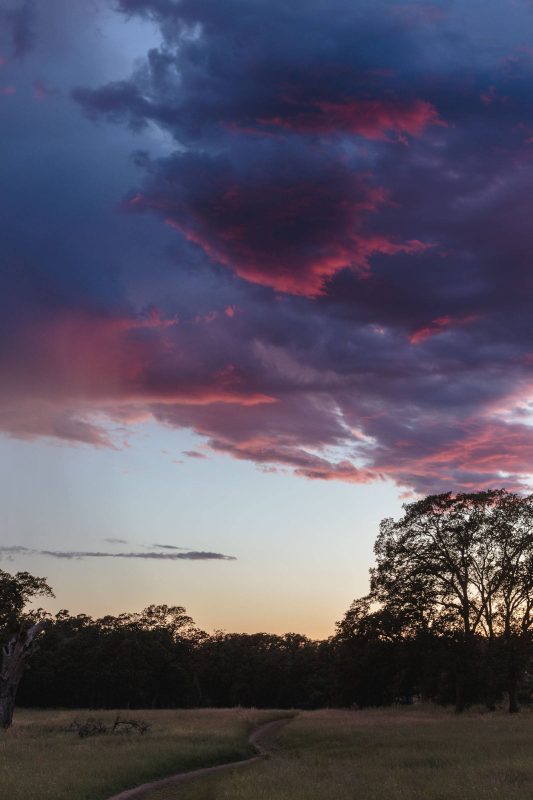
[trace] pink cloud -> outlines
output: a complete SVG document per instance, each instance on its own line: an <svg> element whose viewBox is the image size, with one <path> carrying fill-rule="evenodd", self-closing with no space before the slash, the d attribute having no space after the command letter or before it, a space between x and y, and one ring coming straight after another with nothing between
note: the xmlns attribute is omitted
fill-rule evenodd
<svg viewBox="0 0 533 800"><path fill-rule="evenodd" d="M63 314L26 327L18 342L17 351L3 356L0 368L4 377L0 392L0 428L14 435L31 437L41 435L111 447L111 439L100 422L105 419L128 425L143 421L152 416L151 406L183 406L236 405L243 407L275 403L277 398L252 388L244 373L229 362L216 369L203 369L195 372L181 363L179 328L175 320L163 320L155 309L147 314L137 317L97 317L80 313ZM172 358L177 364L172 369Z"/></svg>
<svg viewBox="0 0 533 800"><path fill-rule="evenodd" d="M273 437L257 436L257 437L236 443L231 441L211 440L210 445L212 449L226 453L239 460L246 460L260 465L281 466L291 467L295 475L312 480L338 480L350 483L368 483L384 477L370 469L359 468L347 459L335 462L319 455L313 454L298 446L280 441L280 437Z"/></svg>
<svg viewBox="0 0 533 800"><path fill-rule="evenodd" d="M533 427L502 418L503 413L531 395L525 383L497 404L486 403L482 417L465 419L458 427L442 432L442 425L420 414L414 427L403 428L396 440L385 445L389 414L355 412L352 421L335 393L335 385L315 390L316 376L312 377L311 389L290 363L268 361L265 368L272 373L264 385L278 385L287 365L293 382L277 393L261 390L244 370L230 362L216 368L202 363L198 350L188 351L201 329L171 324L154 308L141 315L113 317L66 313L27 327L15 353L6 355L1 365L4 379L0 388L0 428L14 436L29 438L43 436L100 447L122 447L128 427L153 419L170 426L190 429L206 441L205 449L184 452L190 458L202 458L210 450L269 469L285 469L305 479L361 484L388 478L405 487L458 486L472 488L504 483L515 488L525 485L522 476L533 462ZM450 324L451 318L438 318L436 325L440 330Z"/></svg>
<svg viewBox="0 0 533 800"><path fill-rule="evenodd" d="M194 323L199 324L203 323L205 324L209 324L213 322L217 319L219 315L217 311L212 310L202 314L196 314L194 318Z"/></svg>
<svg viewBox="0 0 533 800"><path fill-rule="evenodd" d="M325 135L340 133L359 135L372 140L386 140L392 134L418 136L422 135L427 127L438 125L446 126L433 105L426 101L418 99L406 102L389 100L349 99L339 102L320 100L313 101L307 106L291 98L285 98L294 106L294 110L289 106L285 114L256 120L260 125L302 133Z"/></svg>
<svg viewBox="0 0 533 800"><path fill-rule="evenodd" d="M379 468L401 485L428 485L460 487L464 489L487 488L503 485L521 491L528 483L533 461L533 427L522 424L506 422L490 416L465 419L454 436L448 436L445 443L438 444L438 435L435 431L435 446L429 448L429 452L421 453L416 441L409 442L409 447L397 448L389 453L389 457L379 461Z"/></svg>
<svg viewBox="0 0 533 800"><path fill-rule="evenodd" d="M435 319L430 323L415 330L409 337L410 343L414 345L420 344L428 339L453 328L463 326L471 323L479 319L479 315L475 314L472 314L461 317L443 316Z"/></svg>
<svg viewBox="0 0 533 800"><path fill-rule="evenodd" d="M303 269L293 270L290 256L286 264L275 260L275 252L259 253L239 238L237 233L227 232L217 240L213 237L203 236L171 219L166 219L167 224L178 230L190 241L197 245L211 258L229 268L248 282L270 287L279 292L313 298L325 294L327 281L343 269L351 269L366 278L371 272L370 260L375 255L420 254L435 244L412 240L405 242L395 242L382 235L349 234L348 242L329 242L323 254L309 255ZM231 240L231 247L226 246Z"/></svg>
<svg viewBox="0 0 533 800"><path fill-rule="evenodd" d="M316 183L272 184L247 188L234 184L221 190L202 207L184 207L176 199L157 192L134 195L125 206L133 211L154 210L163 215L166 224L178 231L214 261L223 265L248 282L270 287L279 292L315 298L325 293L327 282L341 270L350 269L364 277L370 275L372 258L377 255L420 254L435 245L415 239L397 242L384 235L365 232L363 225L366 216L388 202L387 194L382 188L369 185L363 176L354 175L346 177L351 189L342 197L334 185L322 186Z"/></svg>

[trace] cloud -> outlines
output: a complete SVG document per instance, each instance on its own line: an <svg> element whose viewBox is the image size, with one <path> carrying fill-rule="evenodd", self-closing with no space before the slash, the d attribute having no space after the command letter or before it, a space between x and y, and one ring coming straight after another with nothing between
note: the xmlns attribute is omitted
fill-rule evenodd
<svg viewBox="0 0 533 800"><path fill-rule="evenodd" d="M379 140L388 138L390 134L420 136L429 125L445 125L432 104L422 100L399 102L392 100L347 99L342 101L332 102L327 99L313 101L301 104L289 97L285 114L269 118L256 120L260 128L278 128L303 134L329 135L356 134L366 138Z"/></svg>
<svg viewBox="0 0 533 800"><path fill-rule="evenodd" d="M90 115L125 121L137 129L151 121L169 129L177 139L214 139L226 131L257 134L273 131L317 135L355 135L373 140L422 135L429 126L443 124L435 105L427 98L415 96L409 83L398 79L398 68L409 54L415 61L420 47L410 31L384 12L388 3L360 4L357 9L345 2L337 2L334 14L321 3L295 4L289 8L279 3L258 2L247 13L241 0L227 2L225 19L215 2L147 2L122 2L118 4L127 15L151 16L160 24L165 46L151 51L145 67L129 78L94 89L79 87L74 95Z"/></svg>
<svg viewBox="0 0 533 800"><path fill-rule="evenodd" d="M430 338L453 328L458 325L465 325L476 321L478 315L473 314L457 319L450 316L444 316L433 320L428 324L417 329L411 333L409 340L411 344L419 344Z"/></svg>
<svg viewBox="0 0 533 800"><path fill-rule="evenodd" d="M185 548L172 545L164 544L159 544L155 543L155 544L150 545L150 547L159 548L169 550L187 551L191 549L189 548Z"/></svg>
<svg viewBox="0 0 533 800"><path fill-rule="evenodd" d="M454 491L457 484L467 490L494 488L503 484L517 491L525 491L531 482L530 463L533 456L533 428L527 425L505 423L496 419L465 419L460 423L445 424L439 431L436 425L421 432L419 441L399 441L395 450L383 451L378 460L385 471L393 471L399 476L403 475L403 484L416 486L419 492L428 493L437 484L444 490Z"/></svg>
<svg viewBox="0 0 533 800"><path fill-rule="evenodd" d="M234 443L217 440L211 440L210 445L214 450L225 452L240 460L246 460L261 464L287 466L293 468L295 474L309 479L320 480L339 480L350 483L370 483L380 478L373 470L357 468L348 458L336 462L309 452L302 448L292 445L285 445L275 438L270 439L258 437L244 442Z"/></svg>
<svg viewBox="0 0 533 800"><path fill-rule="evenodd" d="M27 117L15 118L26 91L11 62L2 67L2 85L18 87L16 97L3 99L4 135L20 143L6 178L6 211L0 222L0 428L13 437L49 437L73 445L119 448L146 421L192 431L200 440L186 455L215 453L316 481L366 482L386 478L415 491L530 484L533 407L531 324L531 183L533 179L533 59L522 38L532 19L524 4L490 4L480 16L478 3L401 3L392 14L389 0L282 2L278 0L120 0L105 32L136 24L151 40L131 73L121 74L119 60L97 63L80 26L84 57L61 67L72 83L75 103L64 103L65 85L56 103L28 103ZM28 50L28 75L57 75L40 51Z"/></svg>
<svg viewBox="0 0 533 800"><path fill-rule="evenodd" d="M10 557L19 554L26 554L32 552L34 552L23 546L17 545L11 546L0 546L0 552L5 554Z"/></svg>
<svg viewBox="0 0 533 800"><path fill-rule="evenodd" d="M96 316L68 311L46 319L32 320L19 335L17 352L8 349L0 353L0 369L11 377L0 391L0 428L22 438L31 438L42 435L104 447L114 446L108 433L94 420L104 412L117 422L131 421L151 415L150 407L163 404L206 405L234 404L243 406L276 403L276 398L255 388L243 369L226 361L228 353L208 355L201 368L192 347L188 365L180 350L194 338L190 330L164 324L145 326L143 317ZM173 369L169 364L176 358L180 369ZM209 359L213 365L209 375L205 369Z"/></svg>
<svg viewBox="0 0 533 800"><path fill-rule="evenodd" d="M115 544L128 544L127 540L122 539L120 538L108 537L104 539L105 542Z"/></svg>
<svg viewBox="0 0 533 800"><path fill-rule="evenodd" d="M40 550L28 548L21 546L0 546L0 553L12 557L17 555L40 556L47 556L62 560L83 560L87 558L106 558L159 560L164 561L189 560L195 561L208 560L236 560L236 557L208 551L191 551L176 553L144 552L126 552L118 553L95 551L72 551Z"/></svg>
<svg viewBox="0 0 533 800"><path fill-rule="evenodd" d="M329 280L342 270L352 270L363 277L370 274L372 257L423 253L434 244L416 239L394 241L385 233L368 230L367 217L388 202L387 193L349 165L323 155L321 159L289 147L263 153L256 148L240 148L238 161L204 155L180 154L159 162L153 166L153 177L142 193L137 193L126 202L125 208L132 212L151 211L161 216L166 223L201 250L213 261L223 265L247 281L269 287L284 293L314 297L324 294Z"/></svg>
<svg viewBox="0 0 533 800"><path fill-rule="evenodd" d="M12 47L12 57L16 59L22 58L29 52L33 45L34 33L34 0L18 0L10 9L8 0L8 5L6 9L0 13L0 19L2 19L10 32Z"/></svg>

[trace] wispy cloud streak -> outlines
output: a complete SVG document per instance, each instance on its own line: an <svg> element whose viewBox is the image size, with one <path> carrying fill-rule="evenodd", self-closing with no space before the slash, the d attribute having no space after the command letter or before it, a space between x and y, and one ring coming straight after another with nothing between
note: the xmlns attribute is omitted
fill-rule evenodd
<svg viewBox="0 0 533 800"><path fill-rule="evenodd" d="M167 550L178 551L190 551L190 548L186 548L172 545L164 544L159 544L155 543L149 546L154 548L158 548Z"/></svg>
<svg viewBox="0 0 533 800"><path fill-rule="evenodd" d="M0 546L0 553L8 557L21 556L33 556L37 555L50 557L63 560L81 560L89 558L132 559L168 561L189 560L189 561L218 560L229 561L236 560L236 557L214 552L204 551L189 551L177 553L145 552L121 552L117 553L98 551L70 551L35 549L18 545L16 546Z"/></svg>

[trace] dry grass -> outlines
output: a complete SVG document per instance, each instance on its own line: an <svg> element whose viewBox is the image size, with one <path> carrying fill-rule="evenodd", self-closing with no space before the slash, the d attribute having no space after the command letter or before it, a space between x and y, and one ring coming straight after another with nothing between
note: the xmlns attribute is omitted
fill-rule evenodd
<svg viewBox="0 0 533 800"><path fill-rule="evenodd" d="M448 711L413 707L389 711L323 711L303 713L283 730L277 742L277 749L269 760L198 781L183 787L161 790L150 795L150 800L295 800L479 800L484 797L502 800L531 800L533 793L533 715L526 711L515 717L501 712L490 714L471 712L459 717Z"/></svg>
<svg viewBox="0 0 533 800"><path fill-rule="evenodd" d="M246 757L253 751L247 742L248 733L259 723L280 716L274 712L234 709L230 710L192 710L125 712L126 716L139 716L151 723L151 730L146 735L110 736L82 739L66 729L76 716L84 720L90 713L86 711L17 711L14 728L0 734L0 798L7 800L104 800L115 793L148 780L178 772ZM115 712L103 712L94 715L111 720Z"/></svg>

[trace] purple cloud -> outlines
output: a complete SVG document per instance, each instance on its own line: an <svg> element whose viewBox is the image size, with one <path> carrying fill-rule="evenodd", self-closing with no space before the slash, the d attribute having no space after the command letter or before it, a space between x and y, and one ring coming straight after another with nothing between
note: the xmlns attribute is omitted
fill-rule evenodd
<svg viewBox="0 0 533 800"><path fill-rule="evenodd" d="M121 445L115 429L150 419L197 432L205 444L185 454L192 459L214 452L311 479L363 482L387 479L417 491L497 486L522 487L531 483L533 391L530 296L533 238L529 197L533 171L533 55L524 39L533 12L526 4L492 6L481 15L477 3L411 2L391 9L390 2L246 2L239 0L119 0L117 20L148 19L159 28L160 40L130 74L92 82L74 76L69 111L88 136L106 144L122 136L134 153L126 174L101 196L95 186L113 172L113 156L104 154L93 171L79 168L84 192L56 181L57 220L45 192L31 194L36 172L13 174L10 186L15 211L4 231L6 269L2 276L1 346L0 427L13 436L45 436L104 447ZM93 143L87 137L73 161L83 162ZM58 159L53 175L70 174ZM19 210L35 196L27 216Z"/></svg>

